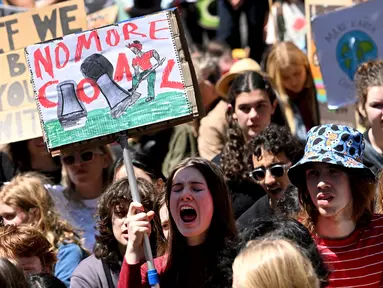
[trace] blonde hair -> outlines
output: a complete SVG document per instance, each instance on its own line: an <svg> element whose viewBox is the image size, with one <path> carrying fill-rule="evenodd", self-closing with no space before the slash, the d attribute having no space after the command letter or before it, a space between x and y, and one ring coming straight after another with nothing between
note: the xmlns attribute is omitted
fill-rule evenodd
<svg viewBox="0 0 383 288"><path fill-rule="evenodd" d="M250 241L247 245L236 258L233 265L234 274L233 287L238 288L256 288L271 288L275 287L282 288L299 288L303 287L310 288L316 288L320 287L320 283L310 261L289 241L280 239L266 239Z"/></svg>
<svg viewBox="0 0 383 288"><path fill-rule="evenodd" d="M38 210L39 216L36 223L30 223L40 231L47 239L56 250L59 244L71 243L75 243L81 246L80 238L71 225L65 221L61 219L54 206L54 201L45 187L45 184L49 184L49 180L42 175L36 172L28 172L14 177L9 184L3 186L0 192L0 202L13 207L18 207L26 211L34 208Z"/></svg>
<svg viewBox="0 0 383 288"><path fill-rule="evenodd" d="M292 134L295 135L296 131L294 116L294 112L290 104L288 95L283 85L280 71L290 66L298 65L300 66L304 66L307 76L305 87L310 89L310 96L308 100L313 113L314 124L317 125L319 122L316 101L316 92L307 56L292 42L281 42L274 45L267 59L266 71L272 79L278 94L282 103L281 107L283 111Z"/></svg>

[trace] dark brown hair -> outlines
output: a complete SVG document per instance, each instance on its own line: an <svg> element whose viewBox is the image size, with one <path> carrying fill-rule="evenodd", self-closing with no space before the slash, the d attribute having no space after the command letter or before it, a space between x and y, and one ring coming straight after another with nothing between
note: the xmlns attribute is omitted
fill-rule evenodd
<svg viewBox="0 0 383 288"><path fill-rule="evenodd" d="M353 219L356 223L358 228L368 225L371 219L373 211L373 205L375 186L371 180L362 175L358 174L357 169L347 168L340 166L335 166L345 172L348 176L350 184L353 203L352 211ZM314 233L316 224L319 214L317 209L312 201L306 185L306 181L304 181L298 188L299 199L303 209L297 217L308 229L311 233Z"/></svg>
<svg viewBox="0 0 383 288"><path fill-rule="evenodd" d="M31 257L35 256L39 258L43 267L51 271L57 260L56 255L53 251L54 249L48 240L35 228L29 225L20 225L18 226L8 225L4 227L0 227L0 257L17 260L18 257Z"/></svg>
<svg viewBox="0 0 383 288"><path fill-rule="evenodd" d="M186 158L174 168L168 179L166 187L166 203L169 208L172 187L172 183L175 173L180 170L187 167L192 167L198 170L204 177L213 200L214 210L212 219L204 245L206 263L200 263L200 270L204 272L206 282L217 282L223 281L226 279L220 279L219 272L215 273L218 259L219 252L223 250L227 241L235 238L237 232L228 189L221 170L216 165L205 159L199 158ZM181 287L177 275L184 275L185 271L182 270L184 261L187 261L186 257L188 249L187 239L179 231L170 212L169 218L170 226L169 245L168 249L169 253L167 267L163 279L167 287Z"/></svg>
<svg viewBox="0 0 383 288"><path fill-rule="evenodd" d="M7 288L27 288L29 287L24 275L23 270L18 267L5 258L0 258L0 287Z"/></svg>
<svg viewBox="0 0 383 288"><path fill-rule="evenodd" d="M365 114L365 105L367 101L368 91L369 88L377 86L383 86L383 60L371 60L361 64L358 68L355 74L355 83L359 100L358 107L358 112L360 119L360 123L368 128L369 124L367 118Z"/></svg>
<svg viewBox="0 0 383 288"><path fill-rule="evenodd" d="M119 271L120 267L119 261L123 258L118 249L118 243L113 234L112 221L113 214L117 205L126 200L130 204L132 201L131 190L128 179L124 178L114 183L108 187L101 197L97 207L97 221L96 228L100 234L96 236L96 242L94 252L96 258L101 259L110 265L111 268ZM154 197L155 195L154 187L151 183L144 179L138 178L137 180L137 184L141 199L141 203L145 207L146 211L153 210ZM151 241L154 242L157 238L157 233L160 226L157 212L155 216L151 237Z"/></svg>

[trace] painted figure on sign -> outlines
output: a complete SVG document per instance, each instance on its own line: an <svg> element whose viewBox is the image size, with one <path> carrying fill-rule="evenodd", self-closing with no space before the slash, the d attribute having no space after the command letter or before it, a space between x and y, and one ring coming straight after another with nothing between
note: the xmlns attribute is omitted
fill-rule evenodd
<svg viewBox="0 0 383 288"><path fill-rule="evenodd" d="M165 58L160 59L160 56L156 50L142 51L142 44L138 39L126 46L137 56L132 60L132 65L134 69L134 74L132 86L133 86L132 90L136 90L141 82L147 79L147 87L148 94L146 100L148 102L154 99L155 95L155 84L156 74L155 69L156 69L165 62ZM158 62L152 66L151 60L153 58Z"/></svg>

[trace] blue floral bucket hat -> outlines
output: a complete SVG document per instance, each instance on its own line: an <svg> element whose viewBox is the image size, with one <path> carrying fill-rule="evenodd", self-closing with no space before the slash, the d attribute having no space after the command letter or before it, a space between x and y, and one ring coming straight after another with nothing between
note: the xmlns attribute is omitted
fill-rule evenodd
<svg viewBox="0 0 383 288"><path fill-rule="evenodd" d="M288 173L291 183L297 186L305 181L304 165L308 163L325 163L337 165L352 169L359 169L358 174L360 173L371 179L375 179L375 176L372 171L363 164L363 155L365 145L363 135L358 131L348 126L332 124L327 124L314 127L307 133L307 142L304 155L302 159L289 169Z"/></svg>

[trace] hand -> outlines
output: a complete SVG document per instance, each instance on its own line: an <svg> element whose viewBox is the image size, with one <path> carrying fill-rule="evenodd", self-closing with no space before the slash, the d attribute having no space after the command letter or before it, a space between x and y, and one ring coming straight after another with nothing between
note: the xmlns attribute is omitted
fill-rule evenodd
<svg viewBox="0 0 383 288"><path fill-rule="evenodd" d="M154 216L154 212L150 211L146 213L142 204L136 202L132 202L129 207L126 223L128 230L128 242L126 251L125 256L127 263L133 265L138 263L144 259L144 252L143 243L145 234L150 235L151 231L151 226L150 222Z"/></svg>
<svg viewBox="0 0 383 288"><path fill-rule="evenodd" d="M244 0L230 0L232 6L234 10L238 10L243 4Z"/></svg>

